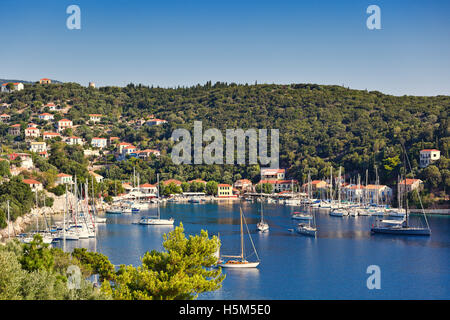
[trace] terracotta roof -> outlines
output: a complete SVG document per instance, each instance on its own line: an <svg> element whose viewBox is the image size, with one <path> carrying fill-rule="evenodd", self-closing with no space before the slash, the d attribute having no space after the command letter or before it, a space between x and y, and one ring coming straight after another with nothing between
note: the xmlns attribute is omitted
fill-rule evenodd
<svg viewBox="0 0 450 320"><path fill-rule="evenodd" d="M424 149L419 152L421 152L425 151L426 152L435 151L439 151L441 150L433 149Z"/></svg>
<svg viewBox="0 0 450 320"><path fill-rule="evenodd" d="M231 187L231 185L227 184L218 184L218 187Z"/></svg>
<svg viewBox="0 0 450 320"><path fill-rule="evenodd" d="M61 173L56 176L58 177L72 177L72 176L67 174Z"/></svg>
<svg viewBox="0 0 450 320"><path fill-rule="evenodd" d="M181 181L174 179L170 179L163 182L164 185L169 185L167 184L173 183L177 185L181 185L182 183Z"/></svg>
<svg viewBox="0 0 450 320"><path fill-rule="evenodd" d="M417 182L418 181L422 182L421 181L423 180L417 179L411 179L407 178L406 180L406 184L408 185L411 185ZM402 185L404 185L405 184L405 180L401 180L399 184Z"/></svg>
<svg viewBox="0 0 450 320"><path fill-rule="evenodd" d="M146 183L139 186L141 188L156 188L156 185L148 184L150 183Z"/></svg>
<svg viewBox="0 0 450 320"><path fill-rule="evenodd" d="M23 182L27 184L42 184L42 183L36 180L32 179L24 179Z"/></svg>

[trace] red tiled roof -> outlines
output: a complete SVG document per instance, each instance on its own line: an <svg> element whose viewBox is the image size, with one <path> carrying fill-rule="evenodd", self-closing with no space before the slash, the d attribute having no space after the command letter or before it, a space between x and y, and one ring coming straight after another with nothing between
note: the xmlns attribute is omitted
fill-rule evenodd
<svg viewBox="0 0 450 320"><path fill-rule="evenodd" d="M58 177L72 177L72 176L67 174L61 173L56 176Z"/></svg>
<svg viewBox="0 0 450 320"><path fill-rule="evenodd" d="M406 180L406 184L409 185L411 185L417 182L418 181L422 181L419 179L413 179L407 178ZM398 184L403 185L405 184L405 180L403 180Z"/></svg>
<svg viewBox="0 0 450 320"><path fill-rule="evenodd" d="M146 183L139 186L141 188L156 188L156 185L148 184L150 183Z"/></svg>
<svg viewBox="0 0 450 320"><path fill-rule="evenodd" d="M421 152L425 151L426 152L435 151L439 151L441 150L433 149L424 149L419 152Z"/></svg>
<svg viewBox="0 0 450 320"><path fill-rule="evenodd" d="M42 184L42 183L33 179L24 179L23 182L27 184Z"/></svg>
<svg viewBox="0 0 450 320"><path fill-rule="evenodd" d="M231 185L227 184L218 184L218 187L231 187Z"/></svg>

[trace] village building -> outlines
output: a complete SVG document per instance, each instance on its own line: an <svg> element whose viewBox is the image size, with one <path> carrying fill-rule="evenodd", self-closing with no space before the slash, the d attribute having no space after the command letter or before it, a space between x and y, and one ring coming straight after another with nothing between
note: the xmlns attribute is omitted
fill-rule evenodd
<svg viewBox="0 0 450 320"><path fill-rule="evenodd" d="M163 184L165 186L169 185L169 184L173 183L178 186L181 186L182 182L176 179L168 179L170 180L163 181L162 185Z"/></svg>
<svg viewBox="0 0 450 320"><path fill-rule="evenodd" d="M129 146L125 146L122 150L122 154L125 156L126 155L132 155L136 154L137 147L136 149L136 147L132 145L127 145Z"/></svg>
<svg viewBox="0 0 450 320"><path fill-rule="evenodd" d="M100 114L89 114L89 121L92 121L94 123L100 122L102 117L102 115Z"/></svg>
<svg viewBox="0 0 450 320"><path fill-rule="evenodd" d="M107 140L106 138L102 138L94 137L91 142L91 146L102 149L103 148L107 147Z"/></svg>
<svg viewBox="0 0 450 320"><path fill-rule="evenodd" d="M65 142L69 145L83 145L83 139L79 137L75 136L71 136L71 137L66 138Z"/></svg>
<svg viewBox="0 0 450 320"><path fill-rule="evenodd" d="M125 147L132 146L132 144L125 142L123 142L118 145L119 153L122 154L123 154L123 150Z"/></svg>
<svg viewBox="0 0 450 320"><path fill-rule="evenodd" d="M39 115L38 116L38 117L40 120L49 121L54 119L54 115L49 113L43 113Z"/></svg>
<svg viewBox="0 0 450 320"><path fill-rule="evenodd" d="M151 184L147 183L145 184L141 184L139 187L140 191L143 193L148 194L152 194L156 195L158 190L156 184Z"/></svg>
<svg viewBox="0 0 450 320"><path fill-rule="evenodd" d="M233 188L231 185L227 184L218 184L218 191L217 196L220 198L227 198L236 197L235 193L234 195L233 192Z"/></svg>
<svg viewBox="0 0 450 320"><path fill-rule="evenodd" d="M43 152L39 152L39 156L43 157L44 158L48 159L49 155L47 151L41 151Z"/></svg>
<svg viewBox="0 0 450 320"><path fill-rule="evenodd" d="M290 187L294 186L298 185L298 184L297 180L261 180L258 184L263 183L261 184L265 184L268 183L272 185L273 191L277 193L290 190L293 189Z"/></svg>
<svg viewBox="0 0 450 320"><path fill-rule="evenodd" d="M285 169L261 169L261 180L284 180L285 178Z"/></svg>
<svg viewBox="0 0 450 320"><path fill-rule="evenodd" d="M241 192L249 192L253 191L253 185L251 181L247 179L240 179L236 181L235 181L234 185L233 185L235 189L239 190Z"/></svg>
<svg viewBox="0 0 450 320"><path fill-rule="evenodd" d="M9 83L5 83L1 85L1 92L9 92L7 93L14 91L20 91L24 89L24 87L23 83L19 82L15 82L17 83L11 83L13 86L14 87L10 90L8 87L8 85Z"/></svg>
<svg viewBox="0 0 450 320"><path fill-rule="evenodd" d="M5 122L9 122L11 118L10 115L3 113L5 114L1 114L0 117L0 121Z"/></svg>
<svg viewBox="0 0 450 320"><path fill-rule="evenodd" d="M57 185L64 184L72 184L73 182L73 177L70 175L62 173L58 174L55 182Z"/></svg>
<svg viewBox="0 0 450 320"><path fill-rule="evenodd" d="M32 138L38 138L40 135L40 130L38 128L34 127L29 127L25 129L25 137Z"/></svg>
<svg viewBox="0 0 450 320"><path fill-rule="evenodd" d="M61 137L61 134L60 133L52 132L45 132L44 131L43 136L44 141L55 138L60 137Z"/></svg>
<svg viewBox="0 0 450 320"><path fill-rule="evenodd" d="M363 185L350 184L350 185L343 186L341 195L343 194L347 200L355 202L359 200L357 199L363 199L365 190Z"/></svg>
<svg viewBox="0 0 450 320"><path fill-rule="evenodd" d="M157 119L151 119L147 121L146 120L146 124L150 126L157 125L161 125L169 122L165 121L167 120Z"/></svg>
<svg viewBox="0 0 450 320"><path fill-rule="evenodd" d="M136 151L136 153L140 159L146 160L150 158L152 154L156 156L156 157L160 156L160 151L151 149L146 149L144 150Z"/></svg>
<svg viewBox="0 0 450 320"><path fill-rule="evenodd" d="M97 173L93 171L89 171L89 174L93 176L97 183L101 183L104 179L104 177L102 175L98 174Z"/></svg>
<svg viewBox="0 0 450 320"><path fill-rule="evenodd" d="M39 80L39 83L42 84L51 84L51 79L45 78L43 78Z"/></svg>
<svg viewBox="0 0 450 320"><path fill-rule="evenodd" d="M386 203L392 199L392 189L389 187L385 185L367 185L364 189L364 197L370 201L368 202L375 203Z"/></svg>
<svg viewBox="0 0 450 320"><path fill-rule="evenodd" d="M50 110L48 111L55 111L57 110L57 106L53 103L47 103L45 107L46 107Z"/></svg>
<svg viewBox="0 0 450 320"><path fill-rule="evenodd" d="M47 147L46 142L31 142L30 147L30 151L37 153L44 152L42 151L47 151Z"/></svg>
<svg viewBox="0 0 450 320"><path fill-rule="evenodd" d="M59 120L57 124L57 131L60 132L66 129L74 127L73 126L73 122L71 120L65 119L61 119L63 120Z"/></svg>
<svg viewBox="0 0 450 320"><path fill-rule="evenodd" d="M434 149L424 149L420 151L420 167L423 168L427 167L431 163L440 159L440 150Z"/></svg>
<svg viewBox="0 0 450 320"><path fill-rule="evenodd" d="M42 183L36 180L32 179L24 179L23 182L24 183L30 186L30 187L33 192L37 192L43 190L43 186Z"/></svg>
<svg viewBox="0 0 450 320"><path fill-rule="evenodd" d="M28 125L27 123L27 128L35 127L36 129L38 126L38 125L34 123L29 123Z"/></svg>
<svg viewBox="0 0 450 320"><path fill-rule="evenodd" d="M11 126L10 126L8 130L8 134L9 134L13 136L20 136L21 134L21 125L19 124L15 124Z"/></svg>
<svg viewBox="0 0 450 320"><path fill-rule="evenodd" d="M25 153L10 153L12 154L8 154L8 159L11 161L15 160L18 158L19 158L21 162L20 167L22 168L29 169L33 168L34 164L33 163L31 154Z"/></svg>
<svg viewBox="0 0 450 320"><path fill-rule="evenodd" d="M114 144L115 143L116 143L120 140L119 137L110 137L109 140L109 144L110 146Z"/></svg>
<svg viewBox="0 0 450 320"><path fill-rule="evenodd" d="M400 181L398 186L399 188L399 192L402 194L410 192L414 190L419 190L421 189L423 185L423 181L419 179L413 179L407 178Z"/></svg>

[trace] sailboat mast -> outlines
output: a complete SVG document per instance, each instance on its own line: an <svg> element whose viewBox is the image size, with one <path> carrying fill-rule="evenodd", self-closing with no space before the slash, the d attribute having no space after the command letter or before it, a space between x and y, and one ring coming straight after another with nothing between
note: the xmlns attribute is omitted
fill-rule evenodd
<svg viewBox="0 0 450 320"><path fill-rule="evenodd" d="M404 195L405 201L405 222L407 227L408 225L408 201L406 191L406 150L404 146L403 145L404 149L403 157L404 171L404 187L405 197Z"/></svg>
<svg viewBox="0 0 450 320"><path fill-rule="evenodd" d="M244 250L243 233L243 227L242 212L242 208L240 208L240 224L241 240L241 259L244 260Z"/></svg>
<svg viewBox="0 0 450 320"><path fill-rule="evenodd" d="M159 186L160 188L159 183L159 172L157 175L157 207L158 219L160 219L160 211L159 202L160 198L159 200L160 195Z"/></svg>

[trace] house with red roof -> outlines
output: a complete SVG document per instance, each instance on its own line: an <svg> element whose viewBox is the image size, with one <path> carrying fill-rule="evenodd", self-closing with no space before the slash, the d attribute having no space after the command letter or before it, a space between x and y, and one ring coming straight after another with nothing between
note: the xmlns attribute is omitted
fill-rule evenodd
<svg viewBox="0 0 450 320"><path fill-rule="evenodd" d="M83 139L80 137L75 136L71 136L71 137L66 138L65 142L69 145L83 145Z"/></svg>
<svg viewBox="0 0 450 320"><path fill-rule="evenodd" d="M61 137L61 134L60 133L52 132L45 132L44 131L43 136L44 141L58 137Z"/></svg>
<svg viewBox="0 0 450 320"><path fill-rule="evenodd" d="M43 190L43 184L40 182L36 180L32 179L24 179L22 182L30 186L31 190L34 192L40 191Z"/></svg>
<svg viewBox="0 0 450 320"><path fill-rule="evenodd" d="M38 138L40 135L40 130L38 128L34 127L29 127L25 129L25 137L32 138Z"/></svg>
<svg viewBox="0 0 450 320"><path fill-rule="evenodd" d="M240 179L234 182L234 188L242 192L249 192L253 190L253 185L251 181L247 179Z"/></svg>
<svg viewBox="0 0 450 320"><path fill-rule="evenodd" d="M161 119L149 119L151 120L147 120L146 124L151 126L156 125L160 125L168 123L168 121Z"/></svg>
<svg viewBox="0 0 450 320"><path fill-rule="evenodd" d="M19 124L15 124L11 126L10 126L8 130L8 133L11 135L16 136L20 136L21 132L21 125Z"/></svg>
<svg viewBox="0 0 450 320"><path fill-rule="evenodd" d="M159 150L149 149L144 149L146 150L142 150L136 151L136 153L140 159L146 160L149 159L152 154L156 156L156 157L160 156L160 152Z"/></svg>
<svg viewBox="0 0 450 320"><path fill-rule="evenodd" d="M168 179L170 180L163 181L163 185L166 186L172 183L173 183L178 186L181 186L182 182L176 179Z"/></svg>
<svg viewBox="0 0 450 320"><path fill-rule="evenodd" d="M45 107L49 108L50 111L56 111L57 107L54 103L47 103Z"/></svg>
<svg viewBox="0 0 450 320"><path fill-rule="evenodd" d="M295 186L298 185L298 181L296 180L261 180L257 183L260 184L264 184L268 183L272 185L274 193L275 192L281 192L291 190L291 186Z"/></svg>
<svg viewBox="0 0 450 320"><path fill-rule="evenodd" d="M51 84L51 79L47 78L43 78L39 80L39 83L42 84Z"/></svg>
<svg viewBox="0 0 450 320"><path fill-rule="evenodd" d="M218 184L218 192L217 194L218 198L236 198L237 196L237 195L233 193L233 188L231 185L227 184Z"/></svg>
<svg viewBox="0 0 450 320"><path fill-rule="evenodd" d="M24 87L23 83L19 82L15 82L17 83L11 83L13 86L14 87L10 90L8 87L8 85L9 83L5 83L1 85L1 92L9 92L7 93L14 91L20 91L24 89Z"/></svg>
<svg viewBox="0 0 450 320"><path fill-rule="evenodd" d="M58 174L56 179L55 182L57 185L64 184L71 184L73 183L73 179L71 175L66 174L62 173Z"/></svg>
<svg viewBox="0 0 450 320"><path fill-rule="evenodd" d="M423 185L423 181L421 179L417 179L407 178L400 181L398 187L399 185L399 192L402 194L404 194L406 190L406 192L410 192L414 190L419 190L421 189Z"/></svg>
<svg viewBox="0 0 450 320"><path fill-rule="evenodd" d="M60 132L68 128L72 128L73 126L73 122L71 120L67 119L62 119L58 121L57 126L57 131Z"/></svg>
<svg viewBox="0 0 450 320"><path fill-rule="evenodd" d="M261 169L261 180L281 180L285 179L285 169L273 169L267 168L269 169Z"/></svg>
<svg viewBox="0 0 450 320"><path fill-rule="evenodd" d="M0 121L5 122L11 121L9 120L11 119L10 115L3 113L5 114L1 114L0 117Z"/></svg>
<svg viewBox="0 0 450 320"><path fill-rule="evenodd" d="M157 188L156 184L152 184L147 183L139 185L139 188L142 193L151 194L157 195Z"/></svg>
<svg viewBox="0 0 450 320"><path fill-rule="evenodd" d="M91 145L94 147L102 149L103 148L107 147L107 139L105 138L94 137L93 139L92 137Z"/></svg>

